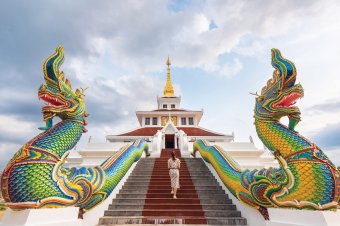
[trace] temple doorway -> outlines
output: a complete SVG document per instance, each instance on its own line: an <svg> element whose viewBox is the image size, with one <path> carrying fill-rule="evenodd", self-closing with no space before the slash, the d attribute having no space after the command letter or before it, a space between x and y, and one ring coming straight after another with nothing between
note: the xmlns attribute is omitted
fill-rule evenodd
<svg viewBox="0 0 340 226"><path fill-rule="evenodd" d="M165 134L165 148L175 148L175 144L174 141L175 139L175 135L173 134Z"/></svg>

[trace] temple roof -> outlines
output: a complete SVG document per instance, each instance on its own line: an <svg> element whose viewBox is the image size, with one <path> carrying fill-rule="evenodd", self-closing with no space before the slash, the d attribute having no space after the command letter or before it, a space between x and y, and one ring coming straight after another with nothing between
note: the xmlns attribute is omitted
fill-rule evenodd
<svg viewBox="0 0 340 226"><path fill-rule="evenodd" d="M183 130L187 135L188 136L226 136L226 135L218 133L216 133L200 127L175 127L179 130ZM158 130L162 130L163 127L141 127L143 128L137 128L137 129L124 133L116 135L118 136L154 136L157 132Z"/></svg>

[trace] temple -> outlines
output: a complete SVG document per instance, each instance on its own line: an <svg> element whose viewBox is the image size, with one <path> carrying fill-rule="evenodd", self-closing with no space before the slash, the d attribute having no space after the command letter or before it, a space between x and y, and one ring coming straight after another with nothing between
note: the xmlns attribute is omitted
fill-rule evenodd
<svg viewBox="0 0 340 226"><path fill-rule="evenodd" d="M138 139L144 139L148 143L151 156L156 157L160 155L162 149L169 148L179 149L183 156L189 157L193 149L193 143L198 139L203 139L220 146L236 159L242 168L255 169L255 168L272 167L278 166L277 162L269 152L268 150L256 148L251 137L248 142L234 142L234 134L225 134L213 131L199 126L204 112L203 110L193 110L182 108L181 103L181 96L176 96L173 88L171 74L171 62L169 56L166 62L167 68L167 78L162 96L157 97L157 108L152 110L143 110L135 111L140 127L122 133L109 135L106 136L106 143L93 143L90 138L88 143L84 149L77 150L73 150L68 158L68 166L93 166L101 163L124 145L131 143Z"/></svg>

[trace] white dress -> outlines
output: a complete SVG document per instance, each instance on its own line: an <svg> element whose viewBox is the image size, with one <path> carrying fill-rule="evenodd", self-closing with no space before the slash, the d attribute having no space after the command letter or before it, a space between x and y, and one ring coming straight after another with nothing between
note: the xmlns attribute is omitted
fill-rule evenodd
<svg viewBox="0 0 340 226"><path fill-rule="evenodd" d="M168 168L170 168L169 173L171 181L171 187L174 188L178 188L180 187L179 182L179 174L180 160L176 158L174 161L171 157L168 161Z"/></svg>

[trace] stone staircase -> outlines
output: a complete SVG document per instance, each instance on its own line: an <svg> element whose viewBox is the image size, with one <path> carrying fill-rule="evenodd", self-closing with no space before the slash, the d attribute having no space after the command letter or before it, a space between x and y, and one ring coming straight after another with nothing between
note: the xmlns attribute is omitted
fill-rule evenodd
<svg viewBox="0 0 340 226"><path fill-rule="evenodd" d="M216 179L211 173L201 158L188 158L190 159L185 159L196 190L197 192L208 223L210 225L247 225L246 219L241 216L241 212L236 209L236 205L234 205L222 188L218 183Z"/></svg>
<svg viewBox="0 0 340 226"><path fill-rule="evenodd" d="M236 207L224 192L222 188L204 163L202 159L186 158L181 158L178 149L163 149L160 158L155 158L141 159L123 186L116 198L105 212L103 217L99 221L99 225L147 224L186 224L233 225L247 225L246 219L241 217L241 213L235 209ZM181 161L180 178L180 188L177 194L178 199L173 199L171 194L170 181L167 166L167 161L170 154L174 150Z"/></svg>

